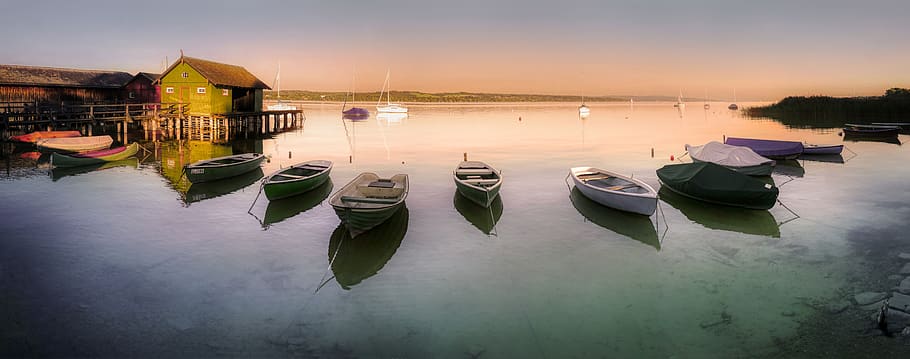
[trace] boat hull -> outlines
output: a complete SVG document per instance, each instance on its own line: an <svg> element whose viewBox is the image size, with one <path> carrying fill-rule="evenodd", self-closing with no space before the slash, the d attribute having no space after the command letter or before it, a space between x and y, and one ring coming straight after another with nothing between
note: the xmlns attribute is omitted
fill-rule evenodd
<svg viewBox="0 0 910 359"><path fill-rule="evenodd" d="M765 210L774 207L780 190L775 186L712 163L701 162L697 163L667 165L656 171L658 177L663 186L681 195L706 202L711 203L744 208Z"/></svg>
<svg viewBox="0 0 910 359"><path fill-rule="evenodd" d="M386 106L378 106L377 108L377 112L382 113L408 113L408 109L404 107L401 107L397 105L390 105Z"/></svg>
<svg viewBox="0 0 910 359"><path fill-rule="evenodd" d="M751 149L758 154L769 159L780 160L796 159L803 151L803 144L800 142L791 141L769 140L727 137L723 143L735 146L743 146Z"/></svg>
<svg viewBox="0 0 910 359"><path fill-rule="evenodd" d="M804 147L803 154L810 155L834 155L841 154L844 146L842 145L806 145Z"/></svg>
<svg viewBox="0 0 910 359"><path fill-rule="evenodd" d="M503 181L500 171L485 163L480 161L463 161L458 165L453 173L453 178L455 182L457 191L466 198L483 207L489 207L499 194Z"/></svg>
<svg viewBox="0 0 910 359"><path fill-rule="evenodd" d="M114 140L109 136L105 135L103 136L73 137L50 138L38 140L36 143L37 147L41 150L56 151L79 152L99 150L109 148Z"/></svg>
<svg viewBox="0 0 910 359"><path fill-rule="evenodd" d="M650 216L656 211L657 203L657 195L655 190L645 182L600 169L581 167L571 169L571 176L576 187L585 196L595 202L604 206L627 212ZM588 184L577 176L578 173L587 171L604 173L636 184L646 189L648 193L625 193L617 191L609 191L598 188Z"/></svg>
<svg viewBox="0 0 910 359"><path fill-rule="evenodd" d="M116 152L108 155L83 157L79 156L73 156L57 153L56 152L51 154L51 164L56 167L75 167L99 164L103 163L123 160L133 156L138 152L139 146L136 142L131 145L124 147L122 151Z"/></svg>
<svg viewBox="0 0 910 359"><path fill-rule="evenodd" d="M393 183L395 187L383 188L371 187L372 184L383 180L373 173L362 173L333 195L330 202L336 214L349 231L352 237L356 237L361 234L368 231L382 223L392 216L404 206L408 191L408 180L407 175L399 174L385 181ZM396 193L394 197L388 197L384 195L372 195L365 191L375 191L380 192L389 190Z"/></svg>
<svg viewBox="0 0 910 359"><path fill-rule="evenodd" d="M257 154L250 158L246 158L241 162L236 163L224 166L213 166L197 165L203 162L211 161L216 159L202 161L192 164L186 166L185 173L188 180L193 183L199 183L213 181L237 176L256 169L260 167L261 162L266 158L261 154ZM240 156L250 155L248 154L240 154L242 155L226 156L217 159L236 158L244 158Z"/></svg>
<svg viewBox="0 0 910 359"><path fill-rule="evenodd" d="M843 129L845 137L849 136L856 138L897 138L901 130L897 127L893 128L884 128L880 129L868 128L854 128L846 127Z"/></svg>
<svg viewBox="0 0 910 359"><path fill-rule="evenodd" d="M322 162L327 162L327 167L323 170L313 175L302 178L285 181L276 181L272 179L290 169L279 171L269 176L266 180L263 189L266 195L269 200L275 200L289 197L301 194L312 190L320 186L329 179L332 163L328 161L319 161ZM305 165L312 162L307 162L300 165Z"/></svg>
<svg viewBox="0 0 910 359"><path fill-rule="evenodd" d="M9 137L9 140L12 141L24 143L36 143L38 140L52 138L57 138L80 137L81 133L78 131L38 131L27 134Z"/></svg>

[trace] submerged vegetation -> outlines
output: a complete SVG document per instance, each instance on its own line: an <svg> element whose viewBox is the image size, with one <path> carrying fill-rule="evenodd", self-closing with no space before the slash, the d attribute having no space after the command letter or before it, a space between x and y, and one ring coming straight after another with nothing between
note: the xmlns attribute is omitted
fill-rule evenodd
<svg viewBox="0 0 910 359"><path fill-rule="evenodd" d="M455 92L449 93L427 93L412 91L391 91L392 101L410 103L421 102L466 103L491 102L581 102L581 97L573 95L508 94ZM340 102L350 99L350 93L344 92L322 92L295 90L282 90L281 95L282 100L299 101L313 101ZM627 97L594 96L584 98L590 102L628 101ZM369 92L363 93L357 92L356 97L358 101L378 101L380 92ZM267 100L277 100L277 94L273 91L266 91L263 97Z"/></svg>
<svg viewBox="0 0 910 359"><path fill-rule="evenodd" d="M798 96L788 97L772 105L750 108L746 110L746 114L753 117L763 117L772 118L790 127L805 128L824 128L839 127L846 123L893 122L910 122L910 89L898 88L892 88L887 90L883 96L839 98L824 96L814 96L808 97Z"/></svg>

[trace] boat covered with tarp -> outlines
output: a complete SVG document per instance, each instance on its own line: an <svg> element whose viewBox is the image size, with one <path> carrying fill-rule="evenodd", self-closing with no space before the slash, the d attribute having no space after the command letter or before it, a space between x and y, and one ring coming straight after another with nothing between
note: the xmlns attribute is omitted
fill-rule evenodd
<svg viewBox="0 0 910 359"><path fill-rule="evenodd" d="M748 147L728 145L716 141L712 141L700 146L685 145L686 150L694 161L715 163L747 175L758 176L767 176L771 174L776 162L760 155Z"/></svg>
<svg viewBox="0 0 910 359"><path fill-rule="evenodd" d="M711 203L754 209L768 209L774 206L780 190L772 184L740 173L722 166L708 162L696 162L687 164L675 164L667 165L657 170L657 175L661 183L666 187L681 195Z"/></svg>
<svg viewBox="0 0 910 359"><path fill-rule="evenodd" d="M731 137L727 137L724 143L730 145L748 147L758 154L764 157L777 160L794 159L798 157L803 151L803 146L802 142L776 140L756 139Z"/></svg>

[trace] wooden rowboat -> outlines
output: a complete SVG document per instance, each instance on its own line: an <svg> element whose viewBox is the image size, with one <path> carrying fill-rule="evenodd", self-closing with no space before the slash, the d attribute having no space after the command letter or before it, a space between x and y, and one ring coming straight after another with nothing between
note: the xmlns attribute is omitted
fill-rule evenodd
<svg viewBox="0 0 910 359"><path fill-rule="evenodd" d="M237 176L244 173L258 169L261 163L265 158L264 154L248 153L221 157L198 161L185 166L185 173L187 178L193 183L198 183L212 181Z"/></svg>
<svg viewBox="0 0 910 359"><path fill-rule="evenodd" d="M322 160L311 160L282 169L273 173L266 178L263 185L266 196L269 200L273 200L290 197L296 195L307 192L320 186L329 179L329 175L333 165L332 161Z"/></svg>
<svg viewBox="0 0 910 359"><path fill-rule="evenodd" d="M657 205L657 192L649 185L643 181L601 169L590 167L576 167L570 169L570 174L576 187L584 195L590 199L602 205L624 211L649 216L655 212Z"/></svg>
<svg viewBox="0 0 910 359"><path fill-rule="evenodd" d="M133 156L138 152L139 146L136 142L128 146L123 146L111 149L101 150L81 153L68 155L55 152L51 154L51 165L58 167L74 167L99 164L100 163L117 161L126 159Z"/></svg>
<svg viewBox="0 0 910 359"><path fill-rule="evenodd" d="M403 207L407 196L409 187L407 174L398 174L388 179L384 179L373 173L364 172L360 174L331 197L330 202L337 215L347 227L352 238L382 223L396 213L399 209Z"/></svg>
<svg viewBox="0 0 910 359"><path fill-rule="evenodd" d="M804 144L803 155L836 155L841 153L843 149L844 145L822 145L808 144Z"/></svg>
<svg viewBox="0 0 910 359"><path fill-rule="evenodd" d="M453 173L454 179L458 192L468 199L485 208L489 207L492 202L498 196L503 180L500 172L491 166L483 162L477 161L465 161L460 163Z"/></svg>
<svg viewBox="0 0 910 359"><path fill-rule="evenodd" d="M901 127L895 126L871 125L849 124L845 124L843 129L845 137L850 136L855 138L862 137L887 138L896 138L899 134L901 130Z"/></svg>
<svg viewBox="0 0 910 359"><path fill-rule="evenodd" d="M11 141L27 143L36 143L37 141L42 139L57 138L80 137L81 133L78 131L37 131L32 133L15 136L11 136L9 139Z"/></svg>
<svg viewBox="0 0 910 359"><path fill-rule="evenodd" d="M41 139L36 142L37 147L41 150L75 152L81 152L105 149L109 148L113 141L111 137L107 135L101 136L71 137L53 138Z"/></svg>

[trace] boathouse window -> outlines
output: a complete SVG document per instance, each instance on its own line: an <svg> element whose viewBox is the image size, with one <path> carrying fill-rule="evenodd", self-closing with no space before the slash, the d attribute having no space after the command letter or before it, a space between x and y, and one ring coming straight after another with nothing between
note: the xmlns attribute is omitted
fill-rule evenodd
<svg viewBox="0 0 910 359"><path fill-rule="evenodd" d="M174 93L174 88L172 87L166 87L166 93L167 93L171 94Z"/></svg>
<svg viewBox="0 0 910 359"><path fill-rule="evenodd" d="M204 87L198 87L197 89L197 93L200 94L205 94L206 92L206 88Z"/></svg>
<svg viewBox="0 0 910 359"><path fill-rule="evenodd" d="M188 78L188 72L184 72L181 74L182 78Z"/></svg>
<svg viewBox="0 0 910 359"><path fill-rule="evenodd" d="M134 92L129 92L128 97L130 99L135 99L135 97L136 97Z"/></svg>
<svg viewBox="0 0 910 359"><path fill-rule="evenodd" d="M222 95L225 96L229 96L230 94L229 95L229 90L227 89L223 89L222 91Z"/></svg>

